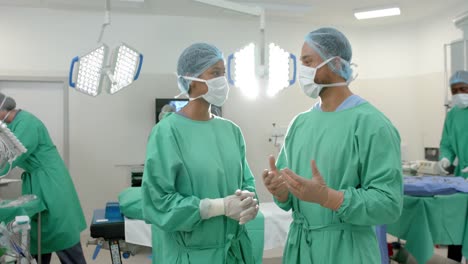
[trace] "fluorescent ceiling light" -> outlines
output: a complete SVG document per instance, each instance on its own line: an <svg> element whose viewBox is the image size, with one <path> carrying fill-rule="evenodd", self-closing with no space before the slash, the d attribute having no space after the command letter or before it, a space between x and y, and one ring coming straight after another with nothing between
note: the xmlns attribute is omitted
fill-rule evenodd
<svg viewBox="0 0 468 264"><path fill-rule="evenodd" d="M360 20L365 19L376 18L380 17L393 16L400 15L400 8L398 7L389 7L391 8L387 8L368 10L370 9L366 10L355 11L354 14L356 18Z"/></svg>

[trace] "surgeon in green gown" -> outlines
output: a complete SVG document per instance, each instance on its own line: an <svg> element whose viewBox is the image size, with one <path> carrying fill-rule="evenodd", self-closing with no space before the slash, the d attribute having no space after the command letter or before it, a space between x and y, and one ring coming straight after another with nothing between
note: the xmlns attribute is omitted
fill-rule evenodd
<svg viewBox="0 0 468 264"><path fill-rule="evenodd" d="M162 120L153 128L148 140L142 187L144 219L152 224L153 238L153 263L195 264L202 263L254 263L251 243L244 224L254 218L258 211L258 202L255 198L255 181L246 159L246 149L243 136L239 127L230 121L210 113L211 105L222 106L227 98L229 87L226 79L223 55L216 47L205 43L195 43L184 50L179 58L177 67L178 85L181 92L189 97L189 103L178 112L166 114Z"/></svg>
<svg viewBox="0 0 468 264"><path fill-rule="evenodd" d="M80 233L86 228L86 224L82 209L73 182L65 164L50 137L47 128L36 116L24 110L16 109L16 103L14 99L0 93L0 119L7 123L8 127L25 147L28 151L14 160L11 168L18 167L24 170L22 177L22 195L34 194L44 203L46 210L41 213L41 252L43 264L50 263L51 253L55 252L63 264L74 263L86 263L80 243ZM31 232L30 251L32 255L37 255L37 236L38 220L36 215L31 221ZM6 173L10 168L8 167L2 174Z"/></svg>
<svg viewBox="0 0 468 264"><path fill-rule="evenodd" d="M292 210L293 218L283 256L283 263L292 264L313 264L346 263L373 264L382 262L373 226L395 222L399 218L402 209L403 191L399 134L390 121L377 109L364 99L352 93L348 86L355 76L351 67L351 46L344 34L333 28L321 28L307 34L302 48L299 78L301 88L308 97L321 99L309 110L296 116L290 125L283 146L276 163L274 158L270 156L270 168L263 173L264 182L279 207L285 210Z"/></svg>
<svg viewBox="0 0 468 264"><path fill-rule="evenodd" d="M440 159L439 163L440 171L444 174L448 174L447 168L451 165L456 165L454 173L455 176L459 176L464 178L468 178L468 71L456 71L451 77L449 81L452 97L453 107L447 114L444 125L440 145ZM461 263L462 257L462 245L448 245L448 258ZM458 164L454 164L455 158L458 158Z"/></svg>
<svg viewBox="0 0 468 264"><path fill-rule="evenodd" d="M439 164L443 173L448 174L446 170L449 166L453 164L456 158L458 158L458 163L455 169L454 175L463 177L464 179L468 178L468 101L468 71L457 71L450 79L450 87L452 95L453 108L448 113L446 117L440 144L440 159Z"/></svg>

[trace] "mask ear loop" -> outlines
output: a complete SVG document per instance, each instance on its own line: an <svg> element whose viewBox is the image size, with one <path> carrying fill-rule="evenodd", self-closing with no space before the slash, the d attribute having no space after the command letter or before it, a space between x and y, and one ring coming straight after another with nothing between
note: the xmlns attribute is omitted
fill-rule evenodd
<svg viewBox="0 0 468 264"><path fill-rule="evenodd" d="M4 118L2 120L3 124L4 122L8 117L10 115L11 111L8 111ZM0 105L0 110L1 110L7 98L7 96L4 96L4 98L1 104Z"/></svg>
<svg viewBox="0 0 468 264"><path fill-rule="evenodd" d="M9 116L11 114L11 110L9 111L8 111L4 118L3 117L2 122L6 122L5 121Z"/></svg>
<svg viewBox="0 0 468 264"><path fill-rule="evenodd" d="M186 92L182 92L177 95L173 97L177 99L183 95L186 95L188 97Z"/></svg>
<svg viewBox="0 0 468 264"><path fill-rule="evenodd" d="M349 65L351 70L352 70L353 74L346 82L347 86L348 85L355 80L356 80L359 75L355 70L358 66L355 62L351 63L338 56L334 57L337 58L338 58L343 62L341 63L345 63Z"/></svg>
<svg viewBox="0 0 468 264"><path fill-rule="evenodd" d="M1 110L7 98L7 96L4 96L4 98L1 104L0 105L0 110Z"/></svg>
<svg viewBox="0 0 468 264"><path fill-rule="evenodd" d="M324 61L315 67L313 67L317 70L322 67L326 65L332 61L336 58L338 58L342 60L342 58L337 56L333 57L332 57Z"/></svg>
<svg viewBox="0 0 468 264"><path fill-rule="evenodd" d="M180 93L173 98L178 98L184 95L191 101L199 99L203 97L203 95L197 96L199 97L191 98L188 93L189 92L182 92ZM175 74L177 75L177 78L183 78L187 80L203 82L207 83L206 82L206 80L193 77L187 76L183 76Z"/></svg>
<svg viewBox="0 0 468 264"><path fill-rule="evenodd" d="M176 98L176 99L182 96L183 95L185 95L188 99L189 97L188 92L182 92L177 95L173 97ZM181 78L185 78L181 75L179 75L175 72L173 73L176 75L177 79Z"/></svg>
<svg viewBox="0 0 468 264"><path fill-rule="evenodd" d="M353 76L347 81L348 85L355 80L356 80L359 75L359 73L356 73L358 72L354 70L357 69L358 65L355 63L350 63L350 67L353 73Z"/></svg>

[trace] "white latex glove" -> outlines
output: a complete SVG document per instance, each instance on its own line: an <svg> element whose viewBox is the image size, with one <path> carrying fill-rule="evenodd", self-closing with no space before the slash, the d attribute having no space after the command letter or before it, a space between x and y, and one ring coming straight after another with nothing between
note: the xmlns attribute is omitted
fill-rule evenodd
<svg viewBox="0 0 468 264"><path fill-rule="evenodd" d="M241 200L243 200L249 197L254 198L256 193L245 190L243 190L237 189L239 190L236 190L234 194L237 196L239 196Z"/></svg>
<svg viewBox="0 0 468 264"><path fill-rule="evenodd" d="M244 224L251 220L255 218L258 212L258 200L254 199L255 195L255 193L246 190L240 191L242 190L236 190L235 195L239 197L240 197L241 201L242 201L240 205L242 209L240 216L239 224Z"/></svg>
<svg viewBox="0 0 468 264"><path fill-rule="evenodd" d="M259 208L258 203L259 202L255 199L254 198L255 204L255 205L241 212L239 224L243 225L250 221L254 219L258 213Z"/></svg>
<svg viewBox="0 0 468 264"><path fill-rule="evenodd" d="M450 161L446 158L442 158L438 163L439 168L441 173L445 174L446 175L450 173L446 170L451 164Z"/></svg>
<svg viewBox="0 0 468 264"><path fill-rule="evenodd" d="M200 211L200 215L202 219L208 219L217 216L224 215L225 211L224 200L224 198L210 199L206 198L201 200L199 206Z"/></svg>
<svg viewBox="0 0 468 264"><path fill-rule="evenodd" d="M460 172L464 173L468 173L468 167L466 167Z"/></svg>
<svg viewBox="0 0 468 264"><path fill-rule="evenodd" d="M237 221L240 221L241 216L241 212L252 203L247 198L242 201L240 196L234 194L223 198L211 199L202 199L199 206L200 210L200 215L202 219L207 219L218 216L224 215Z"/></svg>

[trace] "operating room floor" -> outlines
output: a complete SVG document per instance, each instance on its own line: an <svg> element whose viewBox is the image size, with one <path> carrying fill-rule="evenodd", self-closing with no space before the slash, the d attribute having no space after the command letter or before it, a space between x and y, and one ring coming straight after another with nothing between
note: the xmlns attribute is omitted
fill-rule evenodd
<svg viewBox="0 0 468 264"><path fill-rule="evenodd" d="M86 246L87 237L83 236L82 239L82 244L85 256L89 264L111 264L110 254L108 250L102 250L95 261L91 259L95 249L95 245ZM142 264L146 263L150 264L151 260L147 257L151 255L151 248L141 247L137 252L136 256L132 256L128 259L122 259L123 264ZM458 263L446 258L447 250L444 246L441 248L435 248L435 254L431 260L426 264L455 264ZM264 252L263 264L281 264L282 249L272 249ZM54 253L51 264L60 264L60 262ZM392 236L388 236L388 241L397 241ZM409 261L408 264L412 264L417 262ZM396 264L398 262L392 262L392 264Z"/></svg>

